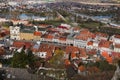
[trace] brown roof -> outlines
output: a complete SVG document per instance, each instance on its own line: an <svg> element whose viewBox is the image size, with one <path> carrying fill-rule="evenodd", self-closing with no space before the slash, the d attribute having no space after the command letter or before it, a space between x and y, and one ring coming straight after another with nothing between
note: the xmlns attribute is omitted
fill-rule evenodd
<svg viewBox="0 0 120 80"><path fill-rule="evenodd" d="M30 42L24 42L18 41L14 41L13 43L13 47L19 48L25 46L27 48L31 48L33 44Z"/></svg>
<svg viewBox="0 0 120 80"><path fill-rule="evenodd" d="M36 36L42 36L42 33L38 31L35 31L34 34Z"/></svg>
<svg viewBox="0 0 120 80"><path fill-rule="evenodd" d="M0 55L1 55L5 54L5 50L1 47L0 48Z"/></svg>
<svg viewBox="0 0 120 80"><path fill-rule="evenodd" d="M120 35L115 35L115 38L120 38Z"/></svg>
<svg viewBox="0 0 120 80"><path fill-rule="evenodd" d="M114 47L116 48L120 48L120 44L115 44Z"/></svg>
<svg viewBox="0 0 120 80"><path fill-rule="evenodd" d="M84 28L81 32L80 30L80 34L75 36L76 39L86 40L85 41L89 39L90 38L95 38L95 34L91 33L89 30L85 29Z"/></svg>
<svg viewBox="0 0 120 80"><path fill-rule="evenodd" d="M54 45L46 44L41 44L39 50L39 52L47 52L47 58L53 57L52 56L53 51L54 53L55 47Z"/></svg>
<svg viewBox="0 0 120 80"><path fill-rule="evenodd" d="M86 44L89 45L93 45L93 41L90 41Z"/></svg>
<svg viewBox="0 0 120 80"><path fill-rule="evenodd" d="M99 44L99 47L102 47L109 48L112 43L111 41L103 40L101 40Z"/></svg>
<svg viewBox="0 0 120 80"><path fill-rule="evenodd" d="M108 37L108 34L97 32L95 34L101 37Z"/></svg>

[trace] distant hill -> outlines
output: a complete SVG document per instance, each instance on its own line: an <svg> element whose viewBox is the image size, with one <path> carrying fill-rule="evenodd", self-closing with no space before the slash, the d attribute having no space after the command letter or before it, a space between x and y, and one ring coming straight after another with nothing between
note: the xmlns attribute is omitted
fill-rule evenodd
<svg viewBox="0 0 120 80"><path fill-rule="evenodd" d="M110 2L111 3L120 2L120 0L54 0L59 2L60 1L69 1L82 2L95 3L109 3Z"/></svg>

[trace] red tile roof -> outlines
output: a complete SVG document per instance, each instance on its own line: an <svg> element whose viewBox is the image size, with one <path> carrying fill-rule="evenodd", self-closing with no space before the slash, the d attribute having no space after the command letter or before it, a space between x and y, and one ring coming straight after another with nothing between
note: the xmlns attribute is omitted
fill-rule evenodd
<svg viewBox="0 0 120 80"><path fill-rule="evenodd" d="M95 38L95 34L91 33L89 30L85 29L84 28L81 32L80 30L80 34L75 36L76 39L79 39L87 41L89 38Z"/></svg>
<svg viewBox="0 0 120 80"><path fill-rule="evenodd" d="M67 58L65 61L65 65L70 65L71 63Z"/></svg>
<svg viewBox="0 0 120 80"><path fill-rule="evenodd" d="M0 55L1 55L5 54L5 50L1 47L0 48Z"/></svg>
<svg viewBox="0 0 120 80"><path fill-rule="evenodd" d="M120 53L116 52L112 52L112 57L119 58L120 58Z"/></svg>
<svg viewBox="0 0 120 80"><path fill-rule="evenodd" d="M93 41L90 41L86 44L89 45L93 45Z"/></svg>
<svg viewBox="0 0 120 80"><path fill-rule="evenodd" d="M106 58L110 56L109 55L108 52L104 51L102 52L102 56Z"/></svg>
<svg viewBox="0 0 120 80"><path fill-rule="evenodd" d="M115 38L120 38L120 35L115 35Z"/></svg>
<svg viewBox="0 0 120 80"><path fill-rule="evenodd" d="M97 53L97 50L96 49L92 49L92 50L87 51L87 54L92 54L93 55Z"/></svg>
<svg viewBox="0 0 120 80"><path fill-rule="evenodd" d="M47 39L53 39L55 37L51 34L46 34L44 37Z"/></svg>
<svg viewBox="0 0 120 80"><path fill-rule="evenodd" d="M66 38L62 37L60 37L59 40L62 41L66 41Z"/></svg>
<svg viewBox="0 0 120 80"><path fill-rule="evenodd" d="M78 71L79 70L82 72L86 70L85 68L86 67L82 65L78 67Z"/></svg>
<svg viewBox="0 0 120 80"><path fill-rule="evenodd" d="M101 37L108 37L108 34L97 32L95 34Z"/></svg>
<svg viewBox="0 0 120 80"><path fill-rule="evenodd" d="M120 48L120 44L115 44L114 47L116 48Z"/></svg>
<svg viewBox="0 0 120 80"><path fill-rule="evenodd" d="M66 54L79 52L79 48L77 47L71 46L67 46L65 51L66 53Z"/></svg>
<svg viewBox="0 0 120 80"><path fill-rule="evenodd" d="M13 47L20 48L24 46L27 48L31 48L33 44L30 42L24 42L18 41L14 41L13 43Z"/></svg>
<svg viewBox="0 0 120 80"><path fill-rule="evenodd" d="M42 33L38 31L35 31L34 34L36 36L42 36Z"/></svg>
<svg viewBox="0 0 120 80"><path fill-rule="evenodd" d="M51 58L55 49L55 46L54 45L46 44L41 44L39 50L39 52L47 52L47 58Z"/></svg>
<svg viewBox="0 0 120 80"><path fill-rule="evenodd" d="M64 29L68 30L68 28L64 26L58 26L58 28Z"/></svg>
<svg viewBox="0 0 120 80"><path fill-rule="evenodd" d="M101 40L99 44L99 47L102 47L109 48L112 43L111 41L103 40Z"/></svg>

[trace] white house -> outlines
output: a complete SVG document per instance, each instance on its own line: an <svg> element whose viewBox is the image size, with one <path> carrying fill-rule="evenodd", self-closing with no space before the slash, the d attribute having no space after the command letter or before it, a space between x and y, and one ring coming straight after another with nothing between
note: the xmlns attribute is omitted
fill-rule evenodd
<svg viewBox="0 0 120 80"><path fill-rule="evenodd" d="M120 52L120 44L115 44L114 47L114 52Z"/></svg>
<svg viewBox="0 0 120 80"><path fill-rule="evenodd" d="M83 48L86 47L87 43L88 42L84 40L74 39L74 46Z"/></svg>
<svg viewBox="0 0 120 80"><path fill-rule="evenodd" d="M115 35L111 37L111 39L113 42L114 43L120 44L120 35Z"/></svg>
<svg viewBox="0 0 120 80"><path fill-rule="evenodd" d="M15 26L10 26L10 39L20 40L20 27L17 26L13 27Z"/></svg>

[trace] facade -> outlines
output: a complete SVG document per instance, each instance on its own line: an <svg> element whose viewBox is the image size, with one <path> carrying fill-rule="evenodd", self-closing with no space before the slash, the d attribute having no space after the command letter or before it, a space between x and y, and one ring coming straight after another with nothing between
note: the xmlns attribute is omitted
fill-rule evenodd
<svg viewBox="0 0 120 80"><path fill-rule="evenodd" d="M34 37L33 33L22 33L21 31L20 36L20 40L33 40L34 38Z"/></svg>
<svg viewBox="0 0 120 80"><path fill-rule="evenodd" d="M13 27L15 26L10 26L10 39L19 40L20 40L20 27L17 26Z"/></svg>
<svg viewBox="0 0 120 80"><path fill-rule="evenodd" d="M85 48L87 44L87 41L75 39L74 42L74 46L81 48L79 47L84 48Z"/></svg>

